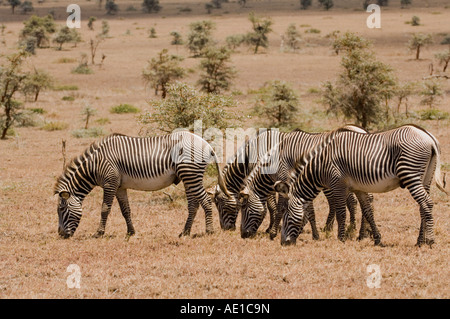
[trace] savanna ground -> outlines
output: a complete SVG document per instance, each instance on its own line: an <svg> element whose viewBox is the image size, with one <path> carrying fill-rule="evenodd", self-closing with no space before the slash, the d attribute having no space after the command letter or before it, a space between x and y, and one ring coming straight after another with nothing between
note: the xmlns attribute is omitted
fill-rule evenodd
<svg viewBox="0 0 450 319"><path fill-rule="evenodd" d="M99 223L102 192L98 187L85 199L83 219L73 238L64 241L57 236L56 196L52 195L55 181L62 169L61 139L67 139L67 158L78 155L96 138L74 138L70 132L83 127L80 113L86 102L99 111L93 119L108 118L110 123L101 123L104 131L138 136L140 129L133 114L110 114L110 107L126 102L146 110L148 100L157 98L142 82L141 73L148 60L163 48L185 57L182 66L196 70L200 60L190 57L185 47L170 46L170 31L177 30L185 37L190 22L202 19L212 19L218 27L213 36L222 44L226 36L249 31L248 13L252 11L272 17L274 32L269 35L270 47L256 55L242 46L232 57L232 63L238 71L232 90L237 92L238 112L248 117L243 126L257 125L257 120L249 115L253 99L251 91L260 88L266 81L278 79L290 82L300 94L301 108L298 117L298 126L309 131L322 131L342 125L345 120L326 115L326 108L317 102L320 96L317 92L323 81L335 79L340 69L340 57L332 52L326 35L334 30L353 31L373 41L377 58L393 67L400 81L419 81L428 74L429 63L435 63L434 53L443 50L442 33L450 32L450 8L446 1L415 1L412 7L401 10L397 0L382 10L382 29L366 28L367 13L363 11L360 1L335 1L335 8L328 12L316 8L301 12L297 1L248 1L247 8L240 9L237 3L224 4L222 9L207 15L202 1L162 1L162 12L148 15L124 9L131 5L140 10L140 1L116 1L121 9L116 16L108 16L92 1L77 1L82 10L82 41L75 49L66 44L60 52L53 47L37 50L37 54L27 60L26 66L45 70L55 77L59 85L77 85L78 91L42 91L38 102L25 102L25 108L44 108L44 121L59 121L68 124L64 130L48 131L35 127L14 129L15 135L0 143L0 298L449 298L450 200L433 186L436 244L431 249L415 247L420 221L418 207L406 190L399 189L389 193L375 195L375 216L386 247L374 247L371 240L338 242L335 230L328 238L323 232L319 241L312 241L309 225L294 247L281 247L278 236L273 242L263 232L268 223L266 219L255 239L242 240L238 231L226 232L220 230L217 212L214 207L215 234L206 236L203 210L198 213L190 237L178 238L188 213L181 185L165 189L174 201L161 191L150 193L130 191L129 195L136 235L125 240L125 222L115 201L108 223L105 237L98 239L91 238ZM93 66L94 74L87 75L71 74L82 52L89 54L89 39L100 31L102 18L109 20L111 37L100 44L97 56L106 55L103 67ZM9 6L0 6L0 21L6 25L0 53L5 54L15 50L22 23L28 16L19 14L11 15ZM449 120L427 121L410 119L433 133L441 142L443 173L450 169ZM304 42L297 53L280 53L281 36L291 22L302 30ZM405 46L412 32L433 33L436 43L424 49L418 62ZM35 4L35 13L43 15L53 8L59 25L65 22L65 6L74 1L47 1L41 5ZM378 264L382 273L380 288L369 288L366 283L368 276L367 265ZM71 273L66 268L71 264L79 265L81 273L80 289L69 289L66 280ZM323 226L329 208L321 194L315 203L318 223ZM444 97L439 106L441 110L449 112L450 80L443 80ZM420 96L414 96L410 101L410 109L417 112L427 107L419 104ZM405 24L414 14L420 17L422 25L417 27ZM87 17L97 16L94 32L87 28ZM197 70L184 81L194 84L198 77ZM304 34L304 29L319 28L320 34ZM155 27L157 38L148 38L148 30ZM75 101L62 101L63 96L73 95ZM208 177L205 184L214 184L215 177ZM68 63L59 63L61 58L67 58Z"/></svg>

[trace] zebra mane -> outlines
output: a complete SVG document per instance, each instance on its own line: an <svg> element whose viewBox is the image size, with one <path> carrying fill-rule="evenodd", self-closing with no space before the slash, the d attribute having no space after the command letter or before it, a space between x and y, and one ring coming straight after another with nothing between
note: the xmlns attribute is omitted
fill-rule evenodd
<svg viewBox="0 0 450 319"><path fill-rule="evenodd" d="M117 136L126 136L118 133L114 133L105 137L98 141L95 141L88 147L79 155L72 158L68 164L63 168L63 172L57 179L54 188L54 194L58 194L60 190L59 187L73 175L81 165L95 154L100 147L107 141Z"/></svg>

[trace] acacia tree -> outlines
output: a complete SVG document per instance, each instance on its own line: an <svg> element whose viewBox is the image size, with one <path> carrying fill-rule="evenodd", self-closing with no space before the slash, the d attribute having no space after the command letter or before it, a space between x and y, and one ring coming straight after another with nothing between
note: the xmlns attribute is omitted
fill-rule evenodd
<svg viewBox="0 0 450 319"><path fill-rule="evenodd" d="M49 39L49 35L56 32L56 25L54 21L53 16L50 14L44 17L39 17L35 15L31 16L28 20L24 22L24 27L20 33L20 39L25 40L30 37L35 38L36 40L36 45L39 49L46 43L48 43Z"/></svg>
<svg viewBox="0 0 450 319"><path fill-rule="evenodd" d="M413 51L415 50L416 52L416 60L418 60L420 56L420 52L421 48L425 46L433 43L433 39L431 34L414 33L412 37L408 43L408 45L409 49Z"/></svg>
<svg viewBox="0 0 450 319"><path fill-rule="evenodd" d="M27 79L27 74L21 70L22 63L28 54L22 50L7 57L6 56L7 64L0 67L0 128L1 130L0 139L5 139L8 131L19 118L21 114L21 103L14 99L15 95L23 88L23 82Z"/></svg>
<svg viewBox="0 0 450 319"><path fill-rule="evenodd" d="M295 52L299 47L300 41L301 43L301 35L299 31L297 29L294 23L293 23L288 26L288 27L283 37L284 41L285 39L286 44L291 50Z"/></svg>
<svg viewBox="0 0 450 319"><path fill-rule="evenodd" d="M249 19L252 24L253 31L246 34L246 41L248 45L254 46L255 55L260 47L268 48L268 42L269 44L267 35L272 31L271 26L274 23L269 19L257 17L253 12L249 14Z"/></svg>
<svg viewBox="0 0 450 319"><path fill-rule="evenodd" d="M204 53L204 59L200 63L200 67L203 71L198 82L201 87L201 90L210 93L219 93L223 90L228 90L232 79L234 78L236 73L235 69L227 64L230 60L231 54L231 50L225 46L219 48L211 47L207 48Z"/></svg>
<svg viewBox="0 0 450 319"><path fill-rule="evenodd" d="M144 0L142 4L143 11L147 13L151 13L154 12L156 13L160 11L162 7L159 4L159 0Z"/></svg>
<svg viewBox="0 0 450 319"><path fill-rule="evenodd" d="M193 53L194 57L198 57L202 55L202 51L208 46L209 46L215 43L212 37L212 32L215 28L215 23L211 21L207 20L197 21L190 24L190 31L188 35L187 44L187 48Z"/></svg>
<svg viewBox="0 0 450 319"><path fill-rule="evenodd" d="M343 56L341 64L343 70L338 79L333 83L329 81L324 83L323 95L322 102L328 106L328 111L337 114L343 114L347 119L356 120L356 123L366 129L372 124L376 124L383 120L387 110L385 107L389 98L393 97L395 92L396 82L391 67L377 60L372 52L365 50L354 50Z"/></svg>
<svg viewBox="0 0 450 319"><path fill-rule="evenodd" d="M439 53L435 54L436 59L438 59L439 63L439 65L443 65L443 69L442 72L446 72L446 70L450 62L450 49Z"/></svg>
<svg viewBox="0 0 450 319"><path fill-rule="evenodd" d="M12 14L14 14L15 10L15 8L21 4L21 1L19 0L8 0L8 2L10 5L12 10Z"/></svg>
<svg viewBox="0 0 450 319"><path fill-rule="evenodd" d="M169 55L167 49L163 49L156 58L152 58L148 63L148 66L143 70L142 75L145 82L155 89L155 95L157 95L160 88L162 92L162 99L166 98L167 90L168 85L173 81L177 79L181 79L185 74L185 70L179 66L179 62L183 60L183 58L179 56L173 55Z"/></svg>
<svg viewBox="0 0 450 319"><path fill-rule="evenodd" d="M269 120L269 125L277 127L286 127L293 123L294 119L294 116L298 110L299 103L298 96L287 82L279 81L272 81L266 86L259 95L254 107L254 112L260 116Z"/></svg>
<svg viewBox="0 0 450 319"><path fill-rule="evenodd" d="M228 109L237 105L230 97L214 94L198 92L192 87L180 82L175 82L168 87L166 99L158 100L151 100L149 103L155 111L143 113L139 118L139 122L146 127L150 124L155 124L160 131L169 133L180 128L186 128L192 131L196 120L202 120L202 128L205 129L212 127L220 129L225 129L230 127L230 121L238 118L228 111Z"/></svg>
<svg viewBox="0 0 450 319"><path fill-rule="evenodd" d="M340 51L345 51L350 53L355 50L359 50L368 48L372 45L370 41L352 32L347 32L339 37L337 30L330 35L334 38L332 44L332 48L338 55Z"/></svg>
<svg viewBox="0 0 450 319"><path fill-rule="evenodd" d="M38 98L41 91L51 88L53 86L54 80L52 76L43 70L34 69L34 71L28 75L24 81L22 90L25 95L33 94L35 103Z"/></svg>

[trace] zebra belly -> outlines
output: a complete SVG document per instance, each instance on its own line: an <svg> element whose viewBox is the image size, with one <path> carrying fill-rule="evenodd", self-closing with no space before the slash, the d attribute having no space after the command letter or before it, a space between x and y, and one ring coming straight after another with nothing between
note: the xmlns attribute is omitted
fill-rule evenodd
<svg viewBox="0 0 450 319"><path fill-rule="evenodd" d="M400 182L399 178L395 177L387 177L385 178L370 184L364 184L354 180L355 179L351 179L346 182L351 192L352 191L360 191L370 193L381 193L388 192L397 188L400 186Z"/></svg>
<svg viewBox="0 0 450 319"><path fill-rule="evenodd" d="M149 178L136 178L125 175L122 176L121 184L121 188L132 189L136 190L149 191L154 191L159 190L165 188L169 186L176 180L177 176L173 170L168 170L163 174L157 177Z"/></svg>

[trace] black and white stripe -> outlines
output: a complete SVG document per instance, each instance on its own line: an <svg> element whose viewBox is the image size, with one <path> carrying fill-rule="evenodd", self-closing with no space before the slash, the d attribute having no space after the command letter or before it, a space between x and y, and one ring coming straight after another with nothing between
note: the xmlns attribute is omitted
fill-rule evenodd
<svg viewBox="0 0 450 319"><path fill-rule="evenodd" d="M332 192L332 198L335 206L338 225L338 238L344 241L345 223L345 199L349 191L354 191L363 207L363 214L371 227L375 244L381 244L381 236L376 226L367 192L377 193L390 191L398 187L407 188L420 207L421 224L417 244L421 245L425 243L430 245L434 243L433 221L432 212L433 203L430 194L430 187L433 177L440 191L445 191L440 179L440 150L439 143L433 135L420 127L412 125L406 125L389 131L373 134L361 134L349 131L338 131L332 134L329 140L319 146L304 159L294 173L292 183L279 183L275 187L282 195L288 197L288 208L283 220L281 244L291 244L295 242L301 228L304 210L307 203L314 199L323 188L330 188Z"/></svg>
<svg viewBox="0 0 450 319"><path fill-rule="evenodd" d="M203 175L207 165L211 159L215 160L219 173L218 181L223 193L228 194L218 164L218 160L211 146L201 138L188 132L179 132L168 135L141 138L115 134L109 136L93 144L67 166L63 174L58 178L54 190L55 194L59 194L58 212L59 218L59 232L62 237L71 237L78 226L82 213L81 205L86 195L96 186L102 187L104 191L100 225L95 235L100 236L104 234L107 220L114 197L118 200L123 215L126 221L128 235L133 235L135 231L131 219L127 193L127 189L150 191L158 190L182 181L185 187L187 197L189 214L182 235L188 235L199 205L205 210L206 232L213 232L212 211L212 203L203 186Z"/></svg>

